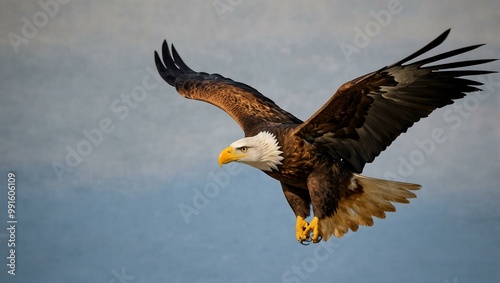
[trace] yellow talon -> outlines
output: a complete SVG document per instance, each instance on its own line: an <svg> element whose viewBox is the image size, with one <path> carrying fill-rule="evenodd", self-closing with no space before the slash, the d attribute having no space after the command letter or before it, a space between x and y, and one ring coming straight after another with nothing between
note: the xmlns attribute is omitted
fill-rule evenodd
<svg viewBox="0 0 500 283"><path fill-rule="evenodd" d="M321 227L319 219L316 217L314 217L311 222L307 227L304 232L304 234L308 236L310 234L309 233L313 232L313 235L311 239L313 242L314 243L318 243L322 238Z"/></svg>
<svg viewBox="0 0 500 283"><path fill-rule="evenodd" d="M307 228L309 225L307 221L305 221L305 219L300 216L297 216L296 225L296 237L299 242L302 243L305 241L308 241L308 233L306 234L305 232Z"/></svg>

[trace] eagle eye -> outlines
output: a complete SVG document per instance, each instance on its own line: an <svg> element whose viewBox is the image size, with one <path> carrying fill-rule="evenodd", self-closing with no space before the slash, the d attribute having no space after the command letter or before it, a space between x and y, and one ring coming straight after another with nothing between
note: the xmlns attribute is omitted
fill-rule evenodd
<svg viewBox="0 0 500 283"><path fill-rule="evenodd" d="M239 148L238 148L241 152L246 153L248 149L248 147L244 146Z"/></svg>

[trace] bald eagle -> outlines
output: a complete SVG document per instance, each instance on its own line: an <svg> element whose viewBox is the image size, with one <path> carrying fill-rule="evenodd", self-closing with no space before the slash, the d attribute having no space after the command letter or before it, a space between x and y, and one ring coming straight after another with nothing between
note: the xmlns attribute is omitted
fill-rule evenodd
<svg viewBox="0 0 500 283"><path fill-rule="evenodd" d="M221 151L218 161L221 166L231 162L240 162L259 169L280 182L284 195L296 217L296 239L303 244L327 240L332 236L341 237L350 230L357 231L359 225L373 226L373 216L385 219L385 212L395 212L394 203L407 203L416 196L413 191L418 190L421 185L372 178L360 175L366 163L370 163L402 133L422 118L426 117L434 110L449 104L471 92L479 91L480 82L461 77L494 73L490 71L463 69L455 69L487 63L496 59L472 60L438 64L432 63L473 50L482 45L474 45L457 49L411 63L408 62L438 46L445 40L451 30L447 30L427 45L411 55L397 62L343 84L331 98L317 112L304 122L278 106L251 86L230 79L220 75L194 71L186 65L172 44L170 52L167 42L163 41L162 52L163 62L155 50L154 57L160 76L184 97L207 102L218 107L230 115L243 129L245 137L232 143ZM307 219L312 208L313 216L309 223Z"/></svg>

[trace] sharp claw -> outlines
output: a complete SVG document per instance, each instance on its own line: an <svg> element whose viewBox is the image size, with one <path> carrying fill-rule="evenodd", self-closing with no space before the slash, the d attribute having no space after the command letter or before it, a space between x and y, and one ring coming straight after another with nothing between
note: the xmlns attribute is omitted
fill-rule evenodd
<svg viewBox="0 0 500 283"><path fill-rule="evenodd" d="M311 241L311 237L307 236L307 237L304 238L306 239L302 239L298 242L300 242L300 244L305 245L306 245L306 246L310 244L312 240Z"/></svg>
<svg viewBox="0 0 500 283"><path fill-rule="evenodd" d="M322 237L320 234L317 239L317 240L314 241L313 239L314 244L315 243L317 243L321 242L322 238Z"/></svg>
<svg viewBox="0 0 500 283"><path fill-rule="evenodd" d="M314 217L310 224L309 224L304 232L304 233L308 239L314 243L319 243L322 239L320 224L320 222L318 218L316 217ZM310 233L312 233L313 234L311 238Z"/></svg>
<svg viewBox="0 0 500 283"><path fill-rule="evenodd" d="M307 245L303 243L305 242L309 243L311 240L308 234L305 233L309 224L305 221L303 217L299 216L297 217L296 230L296 237L300 244Z"/></svg>
<svg viewBox="0 0 500 283"><path fill-rule="evenodd" d="M316 217L314 217L310 224L302 218L304 217L298 216L296 226L296 237L300 244L304 245L308 245L312 242L315 243L319 243L322 239L322 235L320 225L320 220Z"/></svg>

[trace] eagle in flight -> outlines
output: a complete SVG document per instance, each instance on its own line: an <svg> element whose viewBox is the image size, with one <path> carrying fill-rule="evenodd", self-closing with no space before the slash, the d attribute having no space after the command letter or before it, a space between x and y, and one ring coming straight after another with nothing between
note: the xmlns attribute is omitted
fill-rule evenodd
<svg viewBox="0 0 500 283"><path fill-rule="evenodd" d="M360 175L366 163L370 163L402 133L422 118L426 117L434 110L449 104L471 92L479 91L480 82L462 77L495 73L491 71L464 69L457 69L491 62L496 59L469 60L450 63L434 63L475 49L482 45L474 45L457 49L414 62L409 62L441 44L449 34L447 30L427 45L411 55L397 62L343 84L331 98L317 112L304 122L278 106L271 100L249 85L234 81L221 75L194 71L186 65L172 44L170 52L167 42L163 42L161 59L156 51L154 55L156 66L161 77L184 97L207 102L218 107L230 115L243 129L245 137L232 143L221 151L218 161L221 166L231 162L240 162L257 168L280 182L285 196L296 217L296 239L303 244L327 240L332 236L341 237L350 230L356 231L360 225L373 226L373 216L385 219L385 212L395 212L394 203L408 203L410 198L416 197L413 191L418 190L421 185L372 178ZM307 222L311 209L314 216Z"/></svg>

